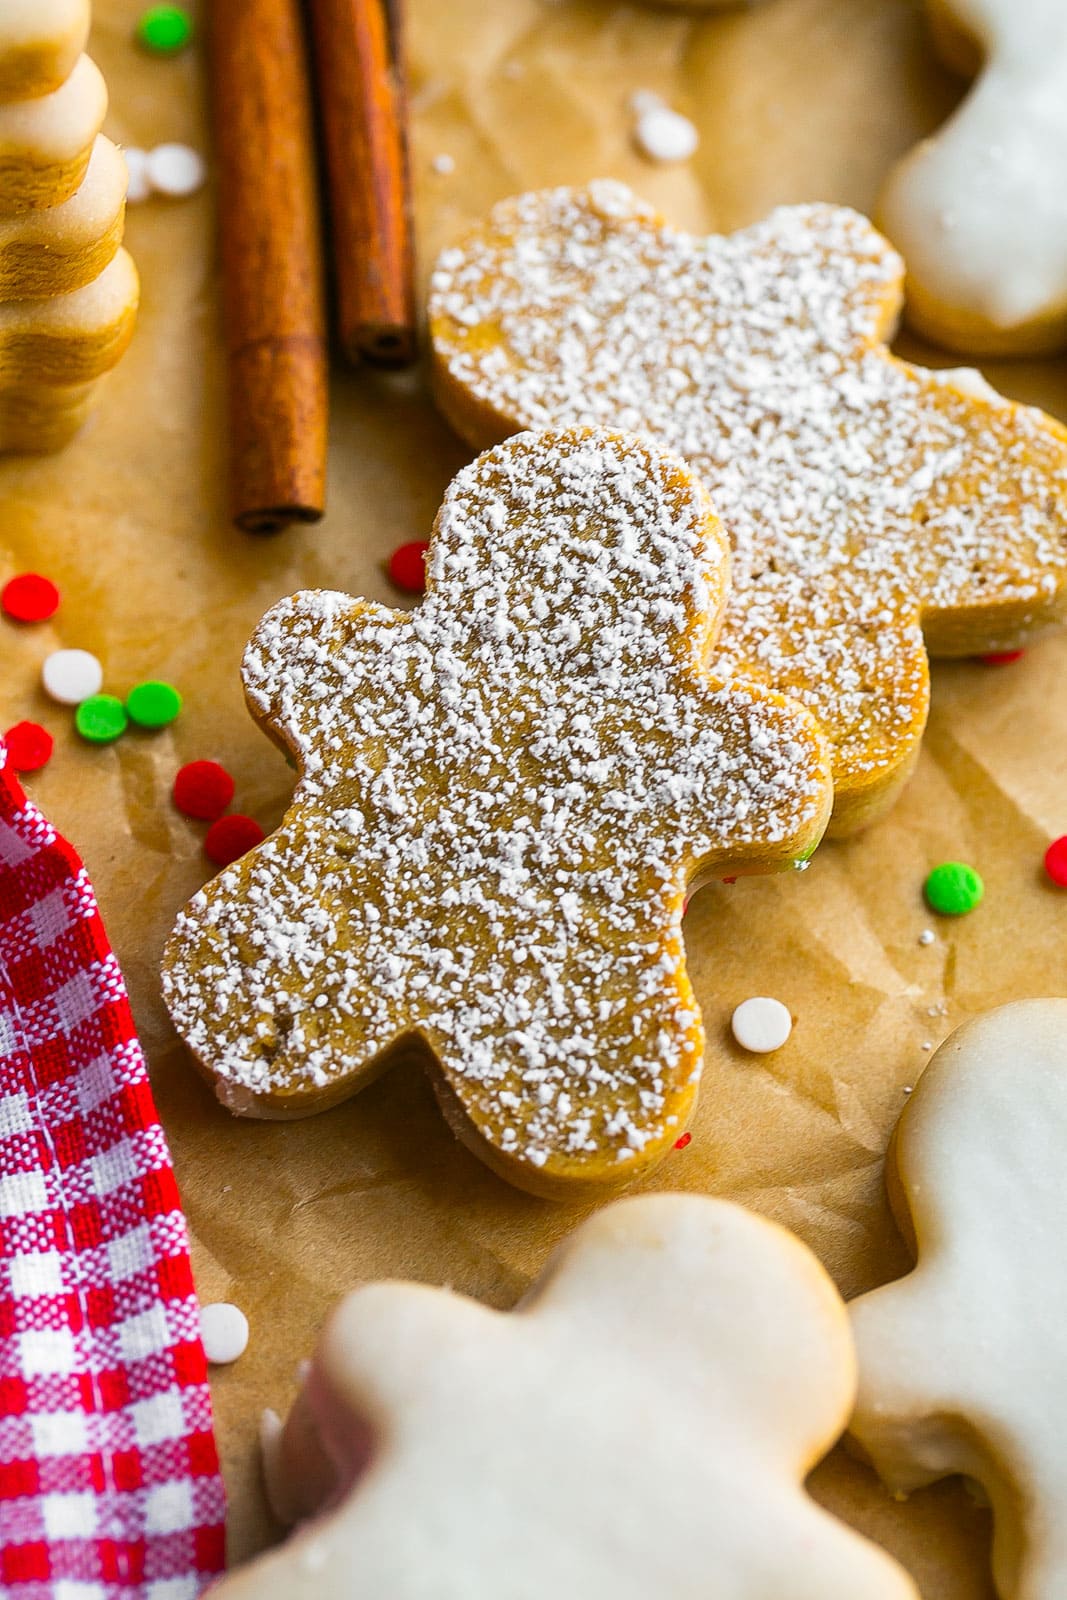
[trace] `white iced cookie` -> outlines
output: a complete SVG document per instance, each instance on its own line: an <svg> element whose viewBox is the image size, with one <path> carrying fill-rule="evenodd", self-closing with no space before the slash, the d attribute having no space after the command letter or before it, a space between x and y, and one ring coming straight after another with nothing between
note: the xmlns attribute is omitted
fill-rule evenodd
<svg viewBox="0 0 1067 1600"><path fill-rule="evenodd" d="M108 106L107 89L100 71L87 56L82 56L65 82L53 92L43 97L0 103L0 213L54 206L70 198L84 178L94 143L102 125Z"/></svg>
<svg viewBox="0 0 1067 1600"><path fill-rule="evenodd" d="M596 1214L562 1248L517 1314L501 1314L443 1290L397 1283L368 1286L349 1296L328 1324L302 1393L280 1439L272 1441L271 1481L296 1516L330 1508L286 1545L222 1582L212 1600L542 1600L548 1596L649 1600L917 1600L913 1585L890 1558L815 1505L803 1490L804 1475L836 1438L852 1401L854 1369L845 1310L824 1270L802 1244L776 1226L722 1200L662 1195L622 1201Z"/></svg>
<svg viewBox="0 0 1067 1600"><path fill-rule="evenodd" d="M952 348L981 354L1050 351L1067 343L1067 10L1064 0L927 0L938 41L951 65L981 73L969 95L943 128L908 154L893 170L880 200L879 220L908 263L908 317L920 331Z"/></svg>
<svg viewBox="0 0 1067 1600"><path fill-rule="evenodd" d="M102 135L96 141L85 178L73 196L62 204L0 217L0 302L22 299L38 299L71 292L94 280L114 257L123 237L127 173L122 154Z"/></svg>
<svg viewBox="0 0 1067 1600"><path fill-rule="evenodd" d="M0 12L0 101L48 94L66 80L85 46L90 26L90 0L4 0Z"/></svg>
<svg viewBox="0 0 1067 1600"><path fill-rule="evenodd" d="M981 1484L994 1508L994 1577L1002 1600L1062 1600L1067 1593L1067 1434L1062 1417L1067 1406L1067 1263L1067 1185L1063 1175L1067 1145L1067 999L1008 1004L957 1029L933 1057L898 1126L891 1152L890 1198L919 1263L908 1277L861 1297L850 1307L860 1366L860 1386L852 1433L892 1491L905 1493L948 1474L962 1473Z"/></svg>

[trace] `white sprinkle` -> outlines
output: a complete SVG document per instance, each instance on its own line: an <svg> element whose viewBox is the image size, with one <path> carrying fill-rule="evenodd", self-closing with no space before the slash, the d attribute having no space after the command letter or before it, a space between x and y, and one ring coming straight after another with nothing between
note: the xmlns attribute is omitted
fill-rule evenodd
<svg viewBox="0 0 1067 1600"><path fill-rule="evenodd" d="M235 1305L225 1302L217 1302L202 1307L200 1317L201 1335L207 1360L212 1365L225 1365L236 1361L246 1350L249 1339L249 1325L245 1314Z"/></svg>
<svg viewBox="0 0 1067 1600"><path fill-rule="evenodd" d="M206 180L206 164L200 153L188 146L177 143L168 143L157 146L149 152L146 161L146 174L153 191L168 197L183 198L192 195L200 189Z"/></svg>
<svg viewBox="0 0 1067 1600"><path fill-rule="evenodd" d="M696 127L688 118L666 106L657 105L643 111L638 119L634 132L635 142L642 153L651 160L666 164L686 161L694 155L699 145L699 137Z"/></svg>
<svg viewBox="0 0 1067 1600"><path fill-rule="evenodd" d="M931 929L927 928L922 931L918 938L919 945L925 947L930 945L934 942L936 937L935 932Z"/></svg>
<svg viewBox="0 0 1067 1600"><path fill-rule="evenodd" d="M448 175L455 171L455 159L449 154L443 152L436 155L431 162L432 170L436 173L442 175Z"/></svg>
<svg viewBox="0 0 1067 1600"><path fill-rule="evenodd" d="M135 147L128 147L123 152L128 172L127 201L134 204L146 201L152 193L152 187L147 170L148 156L145 150Z"/></svg>
<svg viewBox="0 0 1067 1600"><path fill-rule="evenodd" d="M61 649L50 654L43 663L41 678L43 689L53 700L66 705L77 705L100 691L103 680L103 671L100 661L89 652L81 649Z"/></svg>
<svg viewBox="0 0 1067 1600"><path fill-rule="evenodd" d="M760 996L751 998L738 1005L732 1014L731 1027L736 1042L744 1049L754 1053L769 1053L781 1048L790 1036L793 1024L791 1014L784 1004L773 998Z"/></svg>

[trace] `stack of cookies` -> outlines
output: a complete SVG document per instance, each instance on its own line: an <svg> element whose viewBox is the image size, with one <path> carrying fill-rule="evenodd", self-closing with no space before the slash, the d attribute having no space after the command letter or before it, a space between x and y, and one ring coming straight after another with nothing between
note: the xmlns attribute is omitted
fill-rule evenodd
<svg viewBox="0 0 1067 1600"><path fill-rule="evenodd" d="M98 379L120 359L132 334L138 300L138 276L129 255L122 249L127 175L121 152L99 132L107 109L107 91L99 70L83 52L89 28L90 0L7 0L0 13L0 451L48 451L64 446L85 419Z"/></svg>

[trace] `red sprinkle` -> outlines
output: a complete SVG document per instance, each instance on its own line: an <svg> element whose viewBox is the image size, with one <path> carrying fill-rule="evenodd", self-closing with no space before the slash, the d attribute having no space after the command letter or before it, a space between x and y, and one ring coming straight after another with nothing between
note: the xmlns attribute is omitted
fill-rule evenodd
<svg viewBox="0 0 1067 1600"><path fill-rule="evenodd" d="M999 666L1008 665L1017 661L1025 654L1024 650L1009 651L1009 652L986 654L979 658L984 665L991 666Z"/></svg>
<svg viewBox="0 0 1067 1600"><path fill-rule="evenodd" d="M204 847L209 858L220 867L226 867L263 841L265 834L260 824L250 817L239 813L235 813L220 818L212 824L205 838Z"/></svg>
<svg viewBox="0 0 1067 1600"><path fill-rule="evenodd" d="M692 1139L692 1133L687 1131L677 1139L673 1147L676 1150L683 1150L688 1146Z"/></svg>
<svg viewBox="0 0 1067 1600"><path fill-rule="evenodd" d="M1045 854L1044 861L1045 869L1048 876L1056 885L1067 888L1067 834L1055 840L1048 848Z"/></svg>
<svg viewBox="0 0 1067 1600"><path fill-rule="evenodd" d="M213 821L221 816L233 799L235 786L232 777L219 763L209 760L198 760L183 765L175 776L172 793L175 805L185 815L196 819Z"/></svg>
<svg viewBox="0 0 1067 1600"><path fill-rule="evenodd" d="M53 753L54 743L52 735L43 727L35 722L23 721L9 729L4 736L10 763L15 771L24 773L39 770L48 762Z"/></svg>
<svg viewBox="0 0 1067 1600"><path fill-rule="evenodd" d="M428 548L428 542L410 542L398 547L389 558L388 567L389 576L394 584L403 591L415 594L424 593L426 585L426 555Z"/></svg>
<svg viewBox="0 0 1067 1600"><path fill-rule="evenodd" d="M11 578L0 592L0 607L8 617L20 622L36 622L48 619L55 613L59 605L60 597L58 589L49 579L37 573L26 573Z"/></svg>

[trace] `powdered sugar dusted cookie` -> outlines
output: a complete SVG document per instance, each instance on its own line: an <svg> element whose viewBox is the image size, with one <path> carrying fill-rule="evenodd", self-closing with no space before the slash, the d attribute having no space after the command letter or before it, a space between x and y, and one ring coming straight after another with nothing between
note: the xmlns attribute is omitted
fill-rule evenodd
<svg viewBox="0 0 1067 1600"><path fill-rule="evenodd" d="M332 1316L279 1446L270 1476L296 1513L327 1512L282 1548L222 1581L217 1600L347 1600L356 1592L402 1600L538 1600L549 1595L649 1600L918 1600L911 1582L888 1556L816 1506L802 1489L804 1476L842 1429L855 1385L845 1310L823 1269L805 1247L778 1227L724 1201L664 1195L624 1201L598 1213L565 1243L518 1312L503 1315L441 1289L387 1282L355 1291Z"/></svg>
<svg viewBox="0 0 1067 1600"><path fill-rule="evenodd" d="M687 883L704 876L786 867L815 848L831 804L826 755L813 718L757 684L709 682L703 667L727 593L727 543L702 489L682 462L636 440L580 430L560 435L523 435L482 457L454 480L436 523L425 601L409 615L335 593L306 593L280 603L262 622L245 654L245 685L252 710L296 757L302 777L281 831L206 887L180 917L164 958L164 992L176 1025L232 1110L256 1116L299 1116L349 1096L381 1071L392 1049L422 1041L434 1060L438 1095L453 1126L490 1165L517 1184L551 1195L626 1184L664 1155L685 1125L695 1098L704 1038L686 971L680 922Z"/></svg>
<svg viewBox="0 0 1067 1600"><path fill-rule="evenodd" d="M96 65L86 56L81 57L68 79L54 92L39 98L0 102L0 213L52 206L70 198L84 178L94 143L106 114L108 99L105 83Z"/></svg>
<svg viewBox="0 0 1067 1600"><path fill-rule="evenodd" d="M918 1264L909 1277L857 1299L851 1308L862 1376L852 1431L891 1489L905 1493L949 1473L964 1473L983 1485L995 1517L994 1574L1002 1600L1060 1600L1067 1591L1067 1439L1062 1422L1067 1399L1067 1268L1063 1263L1067 1218L1064 1154L1067 1147L1067 999L1013 1003L970 1022L950 1036L930 1062L898 1127L891 1158L890 1193L903 1230L913 1243Z"/></svg>
<svg viewBox="0 0 1067 1600"><path fill-rule="evenodd" d="M927 335L958 350L982 353L1018 353L1058 349L1067 344L1067 192L1062 178L1067 155L1067 9L1062 0L928 0L931 19L948 61L964 71L981 71L971 92L943 128L908 154L892 172L880 201L880 218L908 262L908 318Z"/></svg>
<svg viewBox="0 0 1067 1600"><path fill-rule="evenodd" d="M90 0L4 0L0 16L0 100L29 98L50 93L68 78L87 41L90 23Z"/></svg>
<svg viewBox="0 0 1067 1600"><path fill-rule="evenodd" d="M927 714L928 674L923 634L933 654L958 655L1012 648L1062 616L1067 599L1067 432L1040 413L981 395L892 358L884 345L899 307L903 265L884 239L852 211L824 206L788 207L736 236L699 239L666 228L649 208L618 184L603 181L581 190L556 189L504 202L437 263L430 308L437 390L444 411L464 437L479 446L521 427L600 422L642 432L681 453L702 476L731 535L734 587L717 651L721 671L746 673L799 697L819 716L835 748L835 831L853 830L886 808L911 769Z"/></svg>

